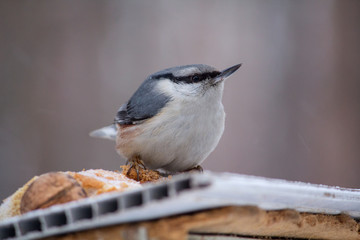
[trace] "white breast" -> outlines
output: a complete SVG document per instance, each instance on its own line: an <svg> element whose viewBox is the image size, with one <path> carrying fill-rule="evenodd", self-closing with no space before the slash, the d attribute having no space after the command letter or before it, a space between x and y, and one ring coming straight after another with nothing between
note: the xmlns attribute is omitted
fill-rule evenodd
<svg viewBox="0 0 360 240"><path fill-rule="evenodd" d="M214 149L218 143L224 130L225 115L221 101L223 89L223 83L206 91L202 97L181 96L184 95L175 89L171 90L173 94L179 94L179 96L174 96L174 100L170 102L158 115L144 122L141 126L141 133L128 144L127 148L127 152L133 152L139 154L147 167L155 169L160 168L173 172L186 170L200 164ZM173 88L173 84L164 81L159 87L169 88Z"/></svg>

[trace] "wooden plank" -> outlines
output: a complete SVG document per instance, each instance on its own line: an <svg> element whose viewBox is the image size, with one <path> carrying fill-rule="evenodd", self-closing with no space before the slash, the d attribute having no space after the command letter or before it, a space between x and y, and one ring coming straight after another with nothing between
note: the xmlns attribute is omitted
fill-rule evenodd
<svg viewBox="0 0 360 240"><path fill-rule="evenodd" d="M223 208L178 216L165 218L154 221L149 221L131 224L127 224L85 231L72 234L65 236L48 238L48 239L65 240L95 239L99 238L104 239L132 239L136 240L145 239L169 240L202 239L214 239L218 240L223 239L229 240L236 239L269 239L269 237L276 237L276 239L304 239L347 240L360 240L360 228L359 223L352 218L346 215L330 215L322 214L302 213L292 210L266 211L255 207L226 207ZM204 238L199 238L202 234Z"/></svg>

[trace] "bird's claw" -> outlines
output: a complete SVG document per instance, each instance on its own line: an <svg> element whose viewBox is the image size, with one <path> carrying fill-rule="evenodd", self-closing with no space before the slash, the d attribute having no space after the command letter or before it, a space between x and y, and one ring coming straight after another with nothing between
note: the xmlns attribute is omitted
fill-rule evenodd
<svg viewBox="0 0 360 240"><path fill-rule="evenodd" d="M128 177L130 173L133 168L136 172L137 176L137 181L139 181L141 179L139 178L140 174L139 169L141 168L145 170L148 169L145 166L144 162L141 160L140 156L135 156L127 161L127 165L131 165L130 166L126 174Z"/></svg>
<svg viewBox="0 0 360 240"><path fill-rule="evenodd" d="M202 167L200 165L196 165L196 166L186 170L183 172L197 172L202 173L204 171Z"/></svg>

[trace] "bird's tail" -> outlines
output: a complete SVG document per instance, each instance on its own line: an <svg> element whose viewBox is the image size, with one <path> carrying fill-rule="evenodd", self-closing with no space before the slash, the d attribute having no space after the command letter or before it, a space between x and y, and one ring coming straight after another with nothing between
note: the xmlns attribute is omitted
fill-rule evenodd
<svg viewBox="0 0 360 240"><path fill-rule="evenodd" d="M88 134L92 137L107 139L116 141L117 130L117 126L114 124L107 126L93 131Z"/></svg>

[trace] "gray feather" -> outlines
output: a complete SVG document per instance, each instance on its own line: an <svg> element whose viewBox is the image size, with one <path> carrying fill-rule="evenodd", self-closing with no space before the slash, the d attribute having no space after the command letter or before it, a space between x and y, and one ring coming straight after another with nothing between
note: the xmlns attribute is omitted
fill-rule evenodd
<svg viewBox="0 0 360 240"><path fill-rule="evenodd" d="M185 74L185 70L192 70L186 73L190 75L194 73L193 71L197 73L210 73L215 72L218 74L217 70L213 67L201 64L194 64L192 65L180 66L166 69L155 73L149 76L142 84L137 90L127 103L123 104L118 111L117 116L116 114L115 122L121 125L129 125L142 123L143 121L152 117L159 113L162 108L172 100L170 96L169 96L157 89L158 81L165 79L169 79L173 81L177 81L179 77ZM183 76L184 78L188 78L188 76Z"/></svg>
<svg viewBox="0 0 360 240"><path fill-rule="evenodd" d="M93 131L89 134L91 137L100 138L112 140L114 140L115 142L117 133L117 128L115 124L113 124Z"/></svg>
<svg viewBox="0 0 360 240"><path fill-rule="evenodd" d="M123 104L118 111L117 115L115 119L116 123L123 125L137 124L156 115L170 100L170 97L159 91L156 87L156 82L160 79L155 79L151 77L147 78L134 94L127 103Z"/></svg>

